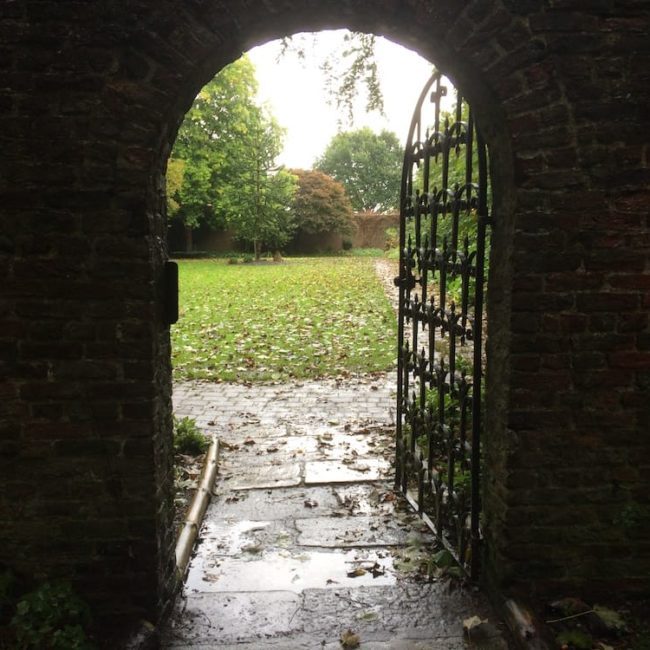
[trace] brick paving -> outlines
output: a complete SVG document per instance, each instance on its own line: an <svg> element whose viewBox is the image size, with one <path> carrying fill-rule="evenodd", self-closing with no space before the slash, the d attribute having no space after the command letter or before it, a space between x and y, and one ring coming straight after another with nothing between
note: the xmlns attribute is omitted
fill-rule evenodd
<svg viewBox="0 0 650 650"><path fill-rule="evenodd" d="M173 402L175 414L180 417L192 416L207 433L221 434L224 428L240 424L243 418L256 417L263 425L288 420L304 422L344 419L370 419L383 424L393 424L395 419L395 374L391 372L369 376L338 379L306 380L283 383L250 385L230 383L184 382L174 385Z"/></svg>

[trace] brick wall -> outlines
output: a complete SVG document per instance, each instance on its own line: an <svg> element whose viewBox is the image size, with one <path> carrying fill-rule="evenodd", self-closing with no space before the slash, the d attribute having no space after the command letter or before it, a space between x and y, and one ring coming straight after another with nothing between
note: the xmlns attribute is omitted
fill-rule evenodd
<svg viewBox="0 0 650 650"><path fill-rule="evenodd" d="M354 247L385 249L388 241L387 230L392 229L397 232L397 237L399 232L399 213L387 214L382 214L367 212L365 213L355 213L354 218L356 229L355 233L352 239Z"/></svg>
<svg viewBox="0 0 650 650"><path fill-rule="evenodd" d="M648 236L649 7L639 0L495 0L453 1L269 0L265 3L148 1L62 2L16 0L0 3L0 270L1 430L0 453L0 561L32 574L69 574L106 614L154 614L169 595L172 580L169 340L162 317L161 272L166 253L162 192L165 159L183 115L199 88L221 67L256 42L302 29L344 26L386 34L426 56L454 78L476 107L491 151L496 218L489 295L488 428L486 432L485 519L488 576L499 586L534 585L542 588L645 588L650 566L648 510L650 369Z"/></svg>

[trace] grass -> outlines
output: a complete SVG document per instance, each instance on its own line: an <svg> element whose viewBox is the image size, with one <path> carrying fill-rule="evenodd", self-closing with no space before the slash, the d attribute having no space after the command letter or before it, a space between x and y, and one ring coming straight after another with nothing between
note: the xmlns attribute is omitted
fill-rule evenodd
<svg viewBox="0 0 650 650"><path fill-rule="evenodd" d="M179 260L180 282L180 320L172 329L174 380L199 379L214 381L268 381L374 372L392 368L395 356L396 318L373 270L373 260L365 257L289 259L282 264L228 265L225 260Z"/></svg>

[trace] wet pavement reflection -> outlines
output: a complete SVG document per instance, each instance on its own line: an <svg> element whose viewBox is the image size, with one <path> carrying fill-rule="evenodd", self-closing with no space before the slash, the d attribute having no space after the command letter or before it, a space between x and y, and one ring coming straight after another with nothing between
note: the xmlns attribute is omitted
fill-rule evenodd
<svg viewBox="0 0 650 650"><path fill-rule="evenodd" d="M431 558L439 549L432 534L392 488L391 463L393 451L392 376L250 387L191 384L174 388L175 413L194 417L222 441L219 475L181 595L164 632L163 647L177 650L195 648L276 648L285 650L357 647L369 650L413 650L465 648L470 642L463 634L463 620L474 615L489 621L481 640L471 639L471 647L503 649L508 647L496 618L480 593L431 569Z"/></svg>

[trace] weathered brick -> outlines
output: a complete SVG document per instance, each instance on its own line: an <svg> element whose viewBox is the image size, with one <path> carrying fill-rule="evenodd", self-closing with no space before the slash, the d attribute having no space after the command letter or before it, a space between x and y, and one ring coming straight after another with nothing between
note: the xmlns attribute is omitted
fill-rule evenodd
<svg viewBox="0 0 650 650"><path fill-rule="evenodd" d="M22 518L3 512L2 555L28 568L69 570L94 600L152 617L165 598L174 571L165 496L171 478L163 444L169 415L169 363L155 282L165 252L159 152L169 151L171 135L201 84L214 72L241 43L307 26L331 25L332 11L357 28L386 30L447 68L478 98L496 175L493 184L497 206L492 278L507 285L491 287L489 333L499 341L490 360L488 392L502 390L485 450L495 478L484 498L490 572L523 584L554 585L565 594L590 581L612 588L648 579L642 537L602 544L593 541L613 534L599 517L620 507L607 480L635 482L629 493L647 499L647 476L630 459L646 457L644 401L649 390L647 312L650 307L647 273L648 223L648 28L650 9L637 0L554 0L541 11L535 2L476 0L466 6L446 0L436 3L273 0L263 3L193 3L178 14L175 3L141 0L137 18L116 5L98 11L94 4L16 1L0 3L0 132L4 143L0 167L1 253L12 261L0 263L6 305L0 325L8 389L0 407L13 433L34 438L18 449L10 440L0 467L1 492L24 509ZM88 540L67 539L66 499L73 510L86 509ZM114 479L90 481L104 466L100 451L106 441L117 454ZM521 445L511 441L508 418L521 421ZM110 493L123 495L124 514L116 515ZM212 61L215 70L197 69L195 61ZM571 427L585 427L590 433L575 437ZM48 539L36 517L48 520Z"/></svg>
<svg viewBox="0 0 650 650"><path fill-rule="evenodd" d="M650 352L621 351L619 352L614 352L609 355L609 362L612 368L627 368L650 369Z"/></svg>
<svg viewBox="0 0 650 650"><path fill-rule="evenodd" d="M604 311L637 310L639 303L639 295L632 293L599 292L601 293L585 293L579 294L576 298L576 304L579 309L587 312Z"/></svg>

